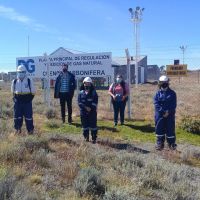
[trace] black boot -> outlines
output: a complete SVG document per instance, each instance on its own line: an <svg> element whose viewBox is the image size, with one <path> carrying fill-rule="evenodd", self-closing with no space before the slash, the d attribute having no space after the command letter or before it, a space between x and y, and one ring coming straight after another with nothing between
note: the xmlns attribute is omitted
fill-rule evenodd
<svg viewBox="0 0 200 200"><path fill-rule="evenodd" d="M159 151L163 150L164 148L164 144L162 143L158 143L155 145L155 149Z"/></svg>

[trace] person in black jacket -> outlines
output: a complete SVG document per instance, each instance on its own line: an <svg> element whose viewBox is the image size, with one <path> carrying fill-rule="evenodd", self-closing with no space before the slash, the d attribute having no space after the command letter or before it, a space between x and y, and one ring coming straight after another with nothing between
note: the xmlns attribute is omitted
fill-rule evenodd
<svg viewBox="0 0 200 200"><path fill-rule="evenodd" d="M85 139L85 141L89 142L89 130L91 130L92 141L95 145L96 141L97 135L97 112L98 96L94 87L92 83L92 79L90 77L86 77L83 81L83 83L81 87L80 86L80 91L78 97L78 103L80 110L81 123L82 125L83 131L83 135Z"/></svg>
<svg viewBox="0 0 200 200"><path fill-rule="evenodd" d="M71 124L72 122L72 100L74 93L75 87L76 89L75 77L73 74L68 71L68 65L66 64L63 65L63 70L59 75L56 80L54 94L54 98L58 98L60 99L61 111L61 115L63 123L65 123L65 107L67 101L68 115L68 123Z"/></svg>

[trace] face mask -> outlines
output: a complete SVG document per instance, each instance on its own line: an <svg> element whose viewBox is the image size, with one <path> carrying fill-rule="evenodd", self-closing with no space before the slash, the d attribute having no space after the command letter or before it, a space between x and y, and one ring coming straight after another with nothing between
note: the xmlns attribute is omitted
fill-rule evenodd
<svg viewBox="0 0 200 200"><path fill-rule="evenodd" d="M24 79L26 74L26 72L18 72L17 74L17 78L20 79Z"/></svg>
<svg viewBox="0 0 200 200"><path fill-rule="evenodd" d="M165 89L166 88L170 85L167 83L163 83L161 86L161 88Z"/></svg>
<svg viewBox="0 0 200 200"><path fill-rule="evenodd" d="M116 82L119 83L123 82L122 81L122 78L116 78Z"/></svg>
<svg viewBox="0 0 200 200"><path fill-rule="evenodd" d="M85 90L89 91L91 87L89 86L85 86Z"/></svg>
<svg viewBox="0 0 200 200"><path fill-rule="evenodd" d="M65 73L68 71L67 68L64 68L63 71Z"/></svg>

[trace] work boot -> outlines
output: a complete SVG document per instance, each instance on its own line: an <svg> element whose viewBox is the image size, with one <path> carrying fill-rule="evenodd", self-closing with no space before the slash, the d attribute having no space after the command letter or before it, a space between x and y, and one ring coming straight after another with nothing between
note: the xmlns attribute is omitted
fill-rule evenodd
<svg viewBox="0 0 200 200"><path fill-rule="evenodd" d="M163 150L164 148L164 144L163 143L159 143L155 145L155 149L159 151Z"/></svg>
<svg viewBox="0 0 200 200"><path fill-rule="evenodd" d="M72 122L72 117L68 117L68 123L71 124L72 124L73 120Z"/></svg>
<svg viewBox="0 0 200 200"><path fill-rule="evenodd" d="M17 129L15 132L16 135L20 135L21 133L21 129Z"/></svg>
<svg viewBox="0 0 200 200"><path fill-rule="evenodd" d="M95 144L96 144L96 140L93 140L92 143Z"/></svg>
<svg viewBox="0 0 200 200"><path fill-rule="evenodd" d="M172 144L168 144L169 149L174 150L176 150L177 146L177 144L173 143Z"/></svg>
<svg viewBox="0 0 200 200"><path fill-rule="evenodd" d="M84 140L85 138L85 142L89 142L89 137L85 137Z"/></svg>
<svg viewBox="0 0 200 200"><path fill-rule="evenodd" d="M34 131L33 130L29 130L31 131L28 131L28 135L33 135Z"/></svg>

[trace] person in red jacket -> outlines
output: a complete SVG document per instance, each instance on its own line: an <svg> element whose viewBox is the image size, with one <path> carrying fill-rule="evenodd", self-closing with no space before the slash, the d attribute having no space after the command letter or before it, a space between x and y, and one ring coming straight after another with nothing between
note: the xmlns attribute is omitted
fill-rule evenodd
<svg viewBox="0 0 200 200"><path fill-rule="evenodd" d="M122 126L124 123L124 115L126 103L128 99L129 91L128 85L123 79L121 75L117 75L116 80L115 82L110 85L108 93L109 93L112 99L112 101L114 112L114 125L116 126L118 123L118 115L120 112L120 121Z"/></svg>

